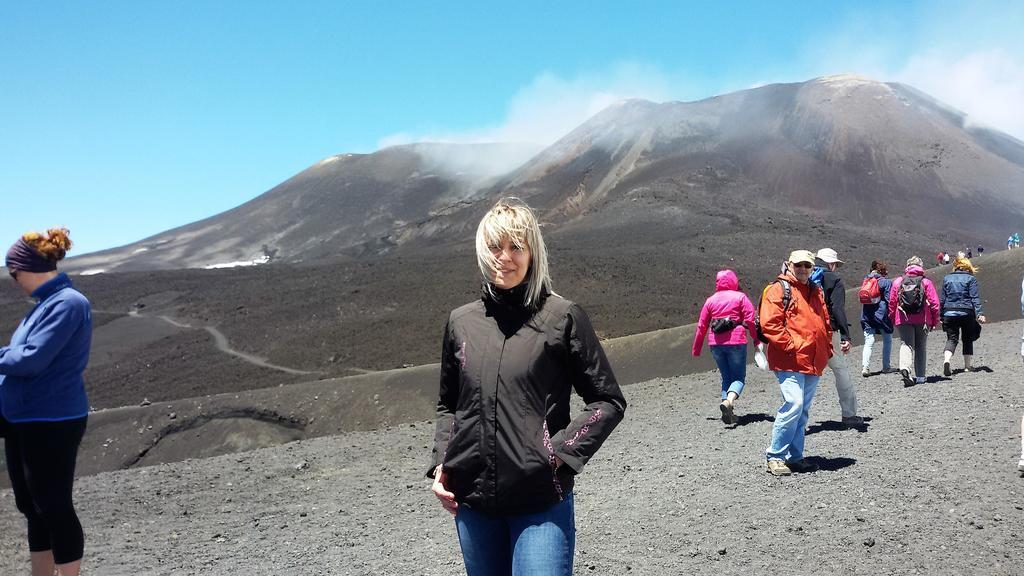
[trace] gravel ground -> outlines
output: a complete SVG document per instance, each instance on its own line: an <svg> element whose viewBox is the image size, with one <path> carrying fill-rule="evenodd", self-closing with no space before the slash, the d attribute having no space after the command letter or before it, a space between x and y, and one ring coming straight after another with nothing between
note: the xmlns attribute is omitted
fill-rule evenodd
<svg viewBox="0 0 1024 576"><path fill-rule="evenodd" d="M780 397L772 375L752 368L746 393L737 406L741 425L726 428L717 418L717 372L633 384L624 390L630 403L626 419L577 482L577 574L781 573L786 574L1019 574L1024 561L1021 521L1024 507L1024 480L1016 473L1024 368L1017 350L1023 321L987 325L975 359L987 371L930 377L928 383L904 390L896 375L859 376L859 347L850 356L865 424L860 430L842 430L833 379L827 371L812 410L807 450L823 467L815 473L776 479L764 472L763 454ZM433 427L423 422L381 430L307 440L251 452L95 475L78 480L76 498L87 533L86 574L252 574L453 575L463 573L453 524L430 494L424 475ZM0 492L0 574L28 573L24 526L8 489ZM930 370L940 374L942 335L934 332L929 344Z"/></svg>

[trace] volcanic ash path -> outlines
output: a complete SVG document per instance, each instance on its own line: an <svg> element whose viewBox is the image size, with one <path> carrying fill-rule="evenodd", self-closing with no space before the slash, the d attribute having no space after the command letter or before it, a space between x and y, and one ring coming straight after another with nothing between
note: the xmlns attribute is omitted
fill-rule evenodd
<svg viewBox="0 0 1024 576"><path fill-rule="evenodd" d="M1019 347L1022 321L986 325L975 362L991 371L931 377L928 383L905 390L896 375L859 376L859 347L849 357L858 389L861 414L870 420L861 430L841 430L833 378L827 371L815 401L807 450L824 468L816 473L776 479L764 472L763 455L780 395L772 375L750 367L749 384L738 406L742 424L729 430L717 418L718 373L650 381L625 388L630 405L625 419L577 483L577 574L875 574L1018 574L1024 563L1024 479L1016 473L1024 379ZM246 453L83 477L77 484L76 498L87 534L86 573L109 575L148 574L248 574L455 575L463 573L453 522L430 495L424 475L434 429L428 422L306 441ZM0 574L28 573L23 523L8 489L0 492ZM941 374L942 333L933 332L928 342L931 373Z"/></svg>

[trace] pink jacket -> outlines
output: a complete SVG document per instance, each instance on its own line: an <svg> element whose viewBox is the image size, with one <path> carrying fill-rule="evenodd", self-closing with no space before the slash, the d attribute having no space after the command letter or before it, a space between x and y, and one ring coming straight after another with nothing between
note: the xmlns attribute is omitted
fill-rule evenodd
<svg viewBox="0 0 1024 576"><path fill-rule="evenodd" d="M752 340L756 342L754 307L748 297L740 291L738 278L733 270L722 270L717 273L716 284L716 292L706 300L701 311L693 344L692 355L699 356L706 336L709 336L709 346L747 344L745 332L749 332ZM709 332L709 326L712 318L723 318L732 317L738 324L732 331L719 333Z"/></svg>
<svg viewBox="0 0 1024 576"><path fill-rule="evenodd" d="M925 325L933 328L938 324L940 316L939 298L933 283L925 277L922 282L922 289L926 300L924 308L920 311L909 315L899 308L899 302L898 297L903 278L902 276L894 279L888 295L889 309L889 316L894 325L910 324ZM905 276L924 276L924 270L920 266L912 265L905 269Z"/></svg>

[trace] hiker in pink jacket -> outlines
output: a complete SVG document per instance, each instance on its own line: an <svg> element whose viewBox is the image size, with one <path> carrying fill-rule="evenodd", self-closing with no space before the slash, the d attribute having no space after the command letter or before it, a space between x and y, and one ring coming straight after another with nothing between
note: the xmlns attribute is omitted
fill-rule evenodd
<svg viewBox="0 0 1024 576"><path fill-rule="evenodd" d="M700 356L705 337L709 336L709 347L722 376L720 408L724 424L733 424L737 422L733 405L744 387L747 353L747 332L753 342L757 341L755 329L755 310L750 300L740 289L737 275L731 270L722 270L717 273L716 290L704 303L698 322L692 352L693 356Z"/></svg>
<svg viewBox="0 0 1024 576"><path fill-rule="evenodd" d="M924 276L923 260L916 255L908 259L904 275L893 280L889 293L889 316L900 335L901 341L899 357L899 369L905 388L925 382L927 332L935 328L940 318L939 298L932 282ZM909 371L912 358L914 363L915 379L910 378Z"/></svg>

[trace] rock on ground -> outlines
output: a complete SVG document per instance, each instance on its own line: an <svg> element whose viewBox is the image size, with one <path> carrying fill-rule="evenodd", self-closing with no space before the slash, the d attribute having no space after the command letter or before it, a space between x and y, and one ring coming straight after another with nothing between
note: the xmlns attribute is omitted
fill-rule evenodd
<svg viewBox="0 0 1024 576"><path fill-rule="evenodd" d="M1024 510L1024 480L1016 472L1024 370L1018 350L1023 321L987 325L976 352L976 364L988 370L941 378L941 332L929 337L929 382L906 390L895 374L860 377L859 347L849 356L866 425L858 430L842 430L832 375L826 371L812 410L807 450L823 467L815 473L776 479L764 472L763 453L780 399L773 376L750 367L747 389L737 407L741 425L729 429L719 421L717 372L651 381L627 387L628 416L577 482L577 574L824 574L1017 574L1024 563L1021 521ZM464 573L452 521L431 496L424 476L434 427L423 422L381 430L308 440L252 452L96 475L78 480L76 502L87 533L86 574L247 574L454 575ZM0 574L29 573L23 523L8 489L0 492Z"/></svg>

